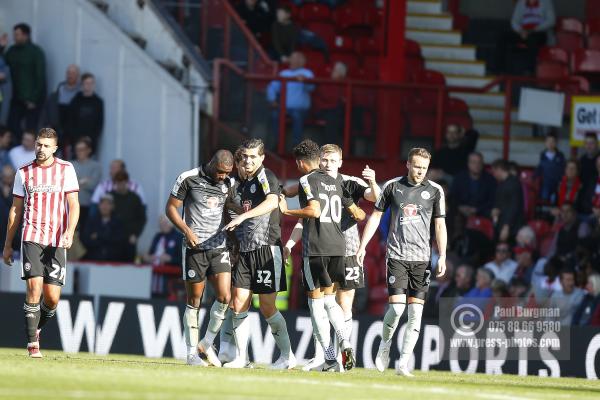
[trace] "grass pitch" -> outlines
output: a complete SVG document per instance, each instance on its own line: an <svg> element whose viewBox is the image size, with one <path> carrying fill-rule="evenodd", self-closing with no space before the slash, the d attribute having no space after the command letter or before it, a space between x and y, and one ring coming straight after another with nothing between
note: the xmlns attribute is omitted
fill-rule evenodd
<svg viewBox="0 0 600 400"><path fill-rule="evenodd" d="M499 400L542 399L600 399L600 382L582 379L566 378L550 378L453 374L448 372L416 372L413 379L396 376L392 369L382 374L373 370L357 369L344 374L291 371L272 371L260 368L240 370L190 367L175 359L150 359L138 356L114 355L103 357L81 353L71 354L55 351L43 351L45 358L41 360L30 360L23 349L0 349L0 399L145 399L158 400L175 399L179 400L194 399L307 399L324 398L328 400L341 399L366 399L370 400L389 399Z"/></svg>

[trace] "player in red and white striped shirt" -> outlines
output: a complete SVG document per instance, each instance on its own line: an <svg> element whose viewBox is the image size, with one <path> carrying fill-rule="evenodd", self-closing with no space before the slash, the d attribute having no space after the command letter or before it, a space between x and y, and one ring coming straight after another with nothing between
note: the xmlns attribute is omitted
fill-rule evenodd
<svg viewBox="0 0 600 400"><path fill-rule="evenodd" d="M4 263L11 265L13 261L11 244L19 225L23 219L21 254L21 279L26 280L25 325L28 338L28 352L32 358L42 358L39 348L39 331L54 314L60 297L61 288L64 284L66 272L66 249L70 248L79 216L78 183L75 171L71 163L54 157L57 147L57 134L52 128L43 128L38 133L35 146L35 159L19 168L16 174L13 192L13 203L9 213L6 238L3 254Z"/></svg>

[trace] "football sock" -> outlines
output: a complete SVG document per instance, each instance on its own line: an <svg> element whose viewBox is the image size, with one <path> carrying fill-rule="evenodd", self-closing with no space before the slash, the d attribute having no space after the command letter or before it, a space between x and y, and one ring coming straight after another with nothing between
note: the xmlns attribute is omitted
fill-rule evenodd
<svg viewBox="0 0 600 400"><path fill-rule="evenodd" d="M247 358L247 352L249 336L250 332L249 331L248 310L240 313L233 313L233 328L235 343L237 350L236 355L245 359Z"/></svg>
<svg viewBox="0 0 600 400"><path fill-rule="evenodd" d="M353 325L353 315L351 310L349 313L345 313L344 315L345 321L345 329L346 337L350 340L352 335Z"/></svg>
<svg viewBox="0 0 600 400"><path fill-rule="evenodd" d="M37 331L40 319L40 303L29 303L25 302L23 307L24 311L25 323L25 331L28 339L28 343L33 343L37 341Z"/></svg>
<svg viewBox="0 0 600 400"><path fill-rule="evenodd" d="M199 308L196 308L188 304L184 313L183 322L184 332L186 344L188 350L188 354L197 354L197 348L199 337L198 318Z"/></svg>
<svg viewBox="0 0 600 400"><path fill-rule="evenodd" d="M291 350L291 346L286 323L285 319L278 310L274 315L267 319L267 322L271 328L271 330L282 357L289 357Z"/></svg>
<svg viewBox="0 0 600 400"><path fill-rule="evenodd" d="M212 345L217 334L221 328L228 308L228 304L215 301L211 307L210 312L210 318L208 324L207 330L204 337L204 342L208 342L208 345Z"/></svg>
<svg viewBox="0 0 600 400"><path fill-rule="evenodd" d="M233 317L233 310L230 308L228 308L225 314L225 318L222 324L219 332L220 342L220 351L222 346L228 344L233 344L234 339L233 338L233 325L232 321Z"/></svg>
<svg viewBox="0 0 600 400"><path fill-rule="evenodd" d="M344 317L343 312L336 300L335 295L325 295L324 298L325 307L330 322L334 329L336 335L340 344L345 348L350 344L344 343L348 341L348 337L346 335L346 330Z"/></svg>
<svg viewBox="0 0 600 400"><path fill-rule="evenodd" d="M38 329L41 329L49 320L55 316L56 312L56 308L52 309L51 309L42 301L40 305L41 315L40 314L40 319L38 325Z"/></svg>
<svg viewBox="0 0 600 400"><path fill-rule="evenodd" d="M419 303L412 303L408 305L408 320L404 336L402 349L400 358L399 365L403 366L407 364L408 360L412 353L419 337L421 321L424 305Z"/></svg>
<svg viewBox="0 0 600 400"><path fill-rule="evenodd" d="M310 299L309 297L308 302L311 313L311 319L313 327L313 333L324 351L325 357L329 360L335 359L335 353L332 357L328 357L327 351L330 347L329 322L324 304L324 298Z"/></svg>
<svg viewBox="0 0 600 400"><path fill-rule="evenodd" d="M382 340L385 342L389 342L393 336L398 325L400 319L406 307L406 303L402 302L398 302L396 303L390 303L386 312L383 319Z"/></svg>

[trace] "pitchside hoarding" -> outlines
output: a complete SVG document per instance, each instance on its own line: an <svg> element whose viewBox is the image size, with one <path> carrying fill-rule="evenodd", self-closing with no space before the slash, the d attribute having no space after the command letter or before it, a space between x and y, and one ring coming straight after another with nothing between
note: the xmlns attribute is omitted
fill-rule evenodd
<svg viewBox="0 0 600 400"><path fill-rule="evenodd" d="M572 99L571 122L570 137L570 142L571 146L577 147L581 146L586 132L593 132L600 133L600 97L596 96L573 96Z"/></svg>
<svg viewBox="0 0 600 400"><path fill-rule="evenodd" d="M67 352L91 352L99 355L120 354L138 354L150 357L173 357L184 360L186 354L182 326L184 306L163 301L146 301L100 297L65 297L59 304L56 318L45 328L41 339L42 349L55 349ZM569 349L570 358L562 357L556 350L523 346L512 356L491 346L471 346L465 349L461 357L447 357L455 333L449 332L436 321L424 321L411 365L418 370L450 370L457 373L515 374L560 377L570 376L597 379L600 375L600 328L574 328L570 330L569 343L561 346ZM381 320L368 316L359 316L354 322L352 342L355 347L358 366L372 368L379 343L382 326ZM0 293L0 301L3 306L4 323L0 335L0 347L24 347L22 306L23 294ZM278 356L275 343L267 325L257 312L251 312L249 318L251 335L249 344L253 361L260 363L270 363ZM289 312L285 314L293 349L300 363L305 362L313 356L312 327L310 317L306 314ZM393 340L390 367L393 368L401 347L405 322L401 322L399 331ZM207 323L206 310L202 309L200 315L203 330Z"/></svg>

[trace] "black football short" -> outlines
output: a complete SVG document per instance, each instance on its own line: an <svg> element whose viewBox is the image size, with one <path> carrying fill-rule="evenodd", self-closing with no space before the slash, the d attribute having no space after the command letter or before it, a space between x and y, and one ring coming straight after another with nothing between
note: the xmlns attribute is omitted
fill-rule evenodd
<svg viewBox="0 0 600 400"><path fill-rule="evenodd" d="M39 276L43 277L44 283L60 286L64 286L66 275L66 249L61 247L46 246L32 242L22 242L21 278L24 280Z"/></svg>
<svg viewBox="0 0 600 400"><path fill-rule="evenodd" d="M232 276L232 281L233 287L251 290L254 293L261 294L265 294L281 292L287 290L287 285L285 271L281 246L270 245L264 245L255 250L247 252L240 252L238 261L234 269Z"/></svg>
<svg viewBox="0 0 600 400"><path fill-rule="evenodd" d="M313 256L311 257L304 257L303 262L303 283L305 288L310 291L323 287L331 287L334 283L343 284L345 280L344 260L344 256Z"/></svg>
<svg viewBox="0 0 600 400"><path fill-rule="evenodd" d="M230 255L226 248L221 248L209 250L205 250L191 249L184 247L183 262L183 281L200 282L206 280L207 276L214 275L220 273L231 273Z"/></svg>
<svg viewBox="0 0 600 400"><path fill-rule="evenodd" d="M364 279L364 270L363 266L359 265L357 261L355 256L345 256L344 259L344 281L340 283L340 288L346 290L357 289L364 288L365 284Z"/></svg>
<svg viewBox="0 0 600 400"><path fill-rule="evenodd" d="M402 261L388 258L386 262L387 266L387 279L389 296L397 294L401 291L407 292L409 296L414 296L420 293L427 293L430 285L431 267L431 262Z"/></svg>

